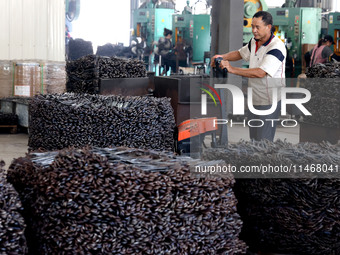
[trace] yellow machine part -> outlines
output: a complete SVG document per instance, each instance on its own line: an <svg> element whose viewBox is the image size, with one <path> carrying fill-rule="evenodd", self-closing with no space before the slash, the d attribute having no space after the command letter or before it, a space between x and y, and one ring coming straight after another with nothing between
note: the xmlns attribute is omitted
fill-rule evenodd
<svg viewBox="0 0 340 255"><path fill-rule="evenodd" d="M176 27L175 30L175 44L177 44L178 40L178 27Z"/></svg>
<svg viewBox="0 0 340 255"><path fill-rule="evenodd" d="M284 38L281 38L281 31L279 31L279 26L273 26L275 29L276 30L272 33L279 38L282 42L285 42Z"/></svg>
<svg viewBox="0 0 340 255"><path fill-rule="evenodd" d="M264 10L263 6L265 3L261 0L244 0L244 4L245 8L244 13L245 13L244 18L244 27L251 27L251 23L253 14L257 13L256 12ZM257 9L251 8L255 5ZM247 11L247 7L252 9L248 9Z"/></svg>
<svg viewBox="0 0 340 255"><path fill-rule="evenodd" d="M333 36L335 44L334 47L334 53L339 56L340 56L340 29L335 29L334 32L334 38Z"/></svg>
<svg viewBox="0 0 340 255"><path fill-rule="evenodd" d="M141 23L137 23L137 27L136 36L139 37L141 36Z"/></svg>
<svg viewBox="0 0 340 255"><path fill-rule="evenodd" d="M275 29L274 34L275 35L276 35L279 29L279 27L278 26L274 26Z"/></svg>

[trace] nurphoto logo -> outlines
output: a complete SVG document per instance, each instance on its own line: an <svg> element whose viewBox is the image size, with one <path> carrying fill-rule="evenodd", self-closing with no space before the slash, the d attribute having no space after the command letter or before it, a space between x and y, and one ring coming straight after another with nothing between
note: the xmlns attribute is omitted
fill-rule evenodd
<svg viewBox="0 0 340 255"><path fill-rule="evenodd" d="M287 113L286 109L288 104L295 105L304 115L308 116L313 115L302 105L308 102L311 98L311 94L309 90L303 88L289 87L283 87L285 88L280 88L281 92L281 115L286 115ZM213 86L217 89L228 89L231 93L233 100L233 115L245 115L244 95L241 89L234 85L228 84L216 84ZM254 108L252 97L253 93L251 87L248 87L248 96L247 102L248 108L250 112L256 115L262 116L271 114L276 110L278 101L278 88L272 88L272 105L270 109L264 110L259 110ZM213 100L216 106L216 101L213 96L209 91L202 89L206 93L201 95L201 115L207 115L207 95L208 94ZM263 120L256 119L248 120L248 126L253 127L259 127L264 124ZM282 120L281 123L283 127L294 127L297 125L297 121L292 119L287 120ZM221 124L233 123L232 120L220 119L214 119L214 126ZM294 98L290 99L286 97L288 93L298 93L304 95L304 98ZM279 119L266 119L266 121L271 121L273 126L275 121L279 121ZM252 122L260 122L260 126L256 125L257 126L252 125ZM210 86L209 87L216 95L218 95L215 89ZM242 124L245 126L245 119L244 122L238 123L233 124ZM286 123L290 123L293 122L293 125L289 125ZM220 98L218 97L222 105Z"/></svg>

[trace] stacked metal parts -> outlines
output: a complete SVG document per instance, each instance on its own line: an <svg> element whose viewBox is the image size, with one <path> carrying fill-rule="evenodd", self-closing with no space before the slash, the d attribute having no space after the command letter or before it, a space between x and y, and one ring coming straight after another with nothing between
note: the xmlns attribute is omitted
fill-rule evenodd
<svg viewBox="0 0 340 255"><path fill-rule="evenodd" d="M204 154L204 159L209 160L221 159L237 167L244 166L263 166L271 164L273 166L293 166L292 171L283 176L288 178L269 178L274 176L267 173L262 176L267 178L238 179L234 189L236 197L239 201L238 210L244 223L240 237L255 251L308 255L327 254L339 254L340 250L339 236L340 228L340 202L338 198L340 188L339 169L335 168L339 166L340 158L340 145L305 143L294 145L286 142L278 141L274 143L266 141L256 142L243 142L221 149L210 149ZM324 178L313 178L312 163L326 164L333 171L322 172ZM295 178L299 176L293 170L296 165L298 171L301 164L305 170L309 166L309 178ZM244 173L243 178L248 176Z"/></svg>
<svg viewBox="0 0 340 255"><path fill-rule="evenodd" d="M305 88L311 92L311 100L306 104L306 108L309 109L312 115L310 116L304 116L303 121L306 123L314 124L326 127L336 128L340 128L340 79L319 79L315 78L313 79L308 79L303 82L301 86Z"/></svg>
<svg viewBox="0 0 340 255"><path fill-rule="evenodd" d="M141 61L136 59L125 59L113 57L109 58L101 57L99 60L99 76L101 79L124 78L128 78L147 77L146 70L144 62Z"/></svg>
<svg viewBox="0 0 340 255"><path fill-rule="evenodd" d="M306 70L306 76L309 78L339 78L340 76L340 63L327 63L323 64L317 64L311 67L308 67Z"/></svg>
<svg viewBox="0 0 340 255"><path fill-rule="evenodd" d="M24 233L26 226L24 219L21 215L21 213L23 210L22 205L17 192L11 184L7 182L6 178L6 171L3 169L4 165L4 161L0 161L0 223L0 254L17 254L19 255L27 253L27 246L25 237Z"/></svg>
<svg viewBox="0 0 340 255"><path fill-rule="evenodd" d="M107 44L100 46L97 47L96 55L101 56L105 56L109 57L114 56L126 58L131 58L132 56L130 47L126 47L122 45L116 45L108 43Z"/></svg>
<svg viewBox="0 0 340 255"><path fill-rule="evenodd" d="M0 125L18 125L18 116L16 114L10 113L6 113L0 112Z"/></svg>
<svg viewBox="0 0 340 255"><path fill-rule="evenodd" d="M40 95L33 98L30 103L29 110L30 118L29 147L34 150L40 148L47 150L61 149L70 146L80 147L86 145L92 145L101 147L116 146L122 146L166 150L174 150L174 133L175 123L173 110L170 103L170 99L166 98L142 97L106 96L96 95L65 93L66 94L44 95Z"/></svg>
<svg viewBox="0 0 340 255"><path fill-rule="evenodd" d="M29 243L32 254L207 254L245 254L245 243L238 238L242 223L236 211L236 200L232 188L235 181L230 174L222 177L206 176L196 176L190 173L190 166L205 163L186 157L177 157L171 153L146 150L122 148L85 148L81 149L67 149L57 152L35 153L15 160L9 169L9 179L17 189L24 204L26 218L30 230L26 233L31 239Z"/></svg>
<svg viewBox="0 0 340 255"><path fill-rule="evenodd" d="M94 54L92 43L93 42L82 40L84 39L77 38L79 39L70 39L69 43L68 44L68 59L71 60L76 60L82 57L92 54Z"/></svg>
<svg viewBox="0 0 340 255"><path fill-rule="evenodd" d="M89 55L79 59L75 61L68 61L66 67L68 79L67 84L67 92L86 93L95 94L99 92L99 87L100 79L123 78L129 78L146 77L146 69L144 64L142 61L131 59L124 59L113 57L102 57L94 55Z"/></svg>

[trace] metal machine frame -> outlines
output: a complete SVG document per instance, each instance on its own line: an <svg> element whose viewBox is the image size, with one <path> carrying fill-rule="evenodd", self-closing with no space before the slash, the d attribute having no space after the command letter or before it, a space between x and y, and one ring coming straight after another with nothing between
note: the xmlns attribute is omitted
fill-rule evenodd
<svg viewBox="0 0 340 255"><path fill-rule="evenodd" d="M328 34L332 36L334 36L333 37L335 44L333 50L336 55L340 56L340 12L334 12L328 14Z"/></svg>

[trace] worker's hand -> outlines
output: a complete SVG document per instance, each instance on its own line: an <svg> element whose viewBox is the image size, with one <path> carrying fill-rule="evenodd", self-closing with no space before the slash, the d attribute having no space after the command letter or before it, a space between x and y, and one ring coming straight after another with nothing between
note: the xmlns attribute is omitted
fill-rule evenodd
<svg viewBox="0 0 340 255"><path fill-rule="evenodd" d="M220 64L220 68L223 70L225 68L229 71L227 72L231 72L231 70L229 70L233 67L229 64L231 63L227 60L222 60Z"/></svg>
<svg viewBox="0 0 340 255"><path fill-rule="evenodd" d="M223 57L222 58L224 57L221 55L216 55L212 57L211 60L210 65L211 63L211 67L215 67L215 59L219 57Z"/></svg>

